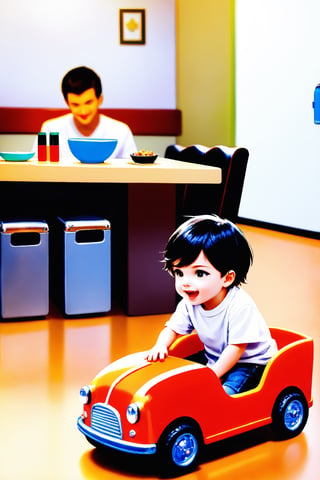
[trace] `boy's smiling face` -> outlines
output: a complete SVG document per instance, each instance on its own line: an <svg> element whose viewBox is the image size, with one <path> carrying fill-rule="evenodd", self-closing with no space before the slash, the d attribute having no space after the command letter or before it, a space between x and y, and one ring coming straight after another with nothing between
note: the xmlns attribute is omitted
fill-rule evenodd
<svg viewBox="0 0 320 480"><path fill-rule="evenodd" d="M220 273L209 261L202 250L195 261L189 265L182 267L178 267L179 260L173 263L173 271L175 278L175 286L178 294L189 301L193 305L202 305L204 309L209 310L214 308L222 302L227 293L227 288L233 283L235 276L234 271L229 271L223 278Z"/></svg>
<svg viewBox="0 0 320 480"><path fill-rule="evenodd" d="M99 115L98 110L103 100L103 95L97 98L94 88L90 88L79 95L72 93L68 93L67 98L68 99L67 103L74 118L76 125L79 125L83 127L89 126L93 123L96 123L97 119Z"/></svg>

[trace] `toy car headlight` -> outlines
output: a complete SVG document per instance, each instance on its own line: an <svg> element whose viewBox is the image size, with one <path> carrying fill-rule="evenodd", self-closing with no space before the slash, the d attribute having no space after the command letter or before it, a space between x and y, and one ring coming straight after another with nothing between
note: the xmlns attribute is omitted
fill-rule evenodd
<svg viewBox="0 0 320 480"><path fill-rule="evenodd" d="M85 405L90 403L91 401L91 391L89 386L84 386L86 387L82 387L80 391L80 400L81 404Z"/></svg>
<svg viewBox="0 0 320 480"><path fill-rule="evenodd" d="M134 424L137 423L140 417L140 411L139 406L135 403L133 403L128 406L126 415L127 419L130 424Z"/></svg>

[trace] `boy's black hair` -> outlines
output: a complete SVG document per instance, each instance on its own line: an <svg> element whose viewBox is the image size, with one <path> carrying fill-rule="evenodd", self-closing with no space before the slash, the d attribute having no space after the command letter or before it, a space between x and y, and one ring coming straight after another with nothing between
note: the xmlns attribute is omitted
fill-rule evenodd
<svg viewBox="0 0 320 480"><path fill-rule="evenodd" d="M173 274L174 267L182 267L187 266L194 262L202 251L208 259L211 264L224 276L228 271L233 270L236 275L232 287L246 282L246 277L253 260L253 256L252 251L248 242L238 227L228 220L224 220L215 215L199 215L191 218L178 227L169 239L164 254L165 271L166 270Z"/></svg>
<svg viewBox="0 0 320 480"><path fill-rule="evenodd" d="M68 93L73 93L79 95L90 88L94 88L97 98L99 98L102 92L102 86L100 78L93 70L85 66L81 66L68 71L62 80L61 87L62 93L67 103L68 101Z"/></svg>

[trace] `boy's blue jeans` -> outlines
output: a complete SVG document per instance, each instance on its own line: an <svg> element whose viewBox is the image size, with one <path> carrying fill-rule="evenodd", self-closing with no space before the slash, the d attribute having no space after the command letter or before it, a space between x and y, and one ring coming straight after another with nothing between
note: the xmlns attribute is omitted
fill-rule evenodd
<svg viewBox="0 0 320 480"><path fill-rule="evenodd" d="M246 363L238 363L228 372L223 376L221 378L222 385L227 394L231 395L254 388L258 384L263 372L265 366L261 365Z"/></svg>
<svg viewBox="0 0 320 480"><path fill-rule="evenodd" d="M234 367L221 377L221 382L223 387L227 394L231 395L245 391L253 388L258 385L264 369L266 365L260 365L248 363L237 363ZM202 351L188 357L186 359L193 361L207 365L207 359L204 351Z"/></svg>

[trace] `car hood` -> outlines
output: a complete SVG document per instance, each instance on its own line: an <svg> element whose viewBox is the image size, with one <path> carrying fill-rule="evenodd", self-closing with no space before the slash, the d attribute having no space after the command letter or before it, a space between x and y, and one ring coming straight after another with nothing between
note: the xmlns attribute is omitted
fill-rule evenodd
<svg viewBox="0 0 320 480"><path fill-rule="evenodd" d="M167 380L172 380L174 376L187 374L196 369L207 369L204 366L184 359L169 356L165 361L149 362L145 361L143 352L124 357L119 360L114 362L101 371L93 380L92 385L96 388L107 388L106 392L107 394L106 402L110 401L110 397L120 390L123 396L126 393L131 396L136 394L140 397L144 397L148 395L154 386Z"/></svg>

